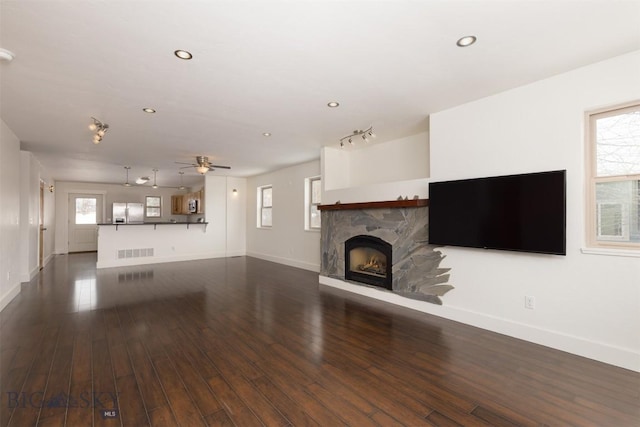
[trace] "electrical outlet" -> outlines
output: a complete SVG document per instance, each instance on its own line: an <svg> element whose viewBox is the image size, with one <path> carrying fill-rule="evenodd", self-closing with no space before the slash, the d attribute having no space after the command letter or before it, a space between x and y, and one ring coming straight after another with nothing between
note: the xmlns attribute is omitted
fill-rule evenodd
<svg viewBox="0 0 640 427"><path fill-rule="evenodd" d="M528 309L535 309L535 297L533 296L525 296L525 308Z"/></svg>

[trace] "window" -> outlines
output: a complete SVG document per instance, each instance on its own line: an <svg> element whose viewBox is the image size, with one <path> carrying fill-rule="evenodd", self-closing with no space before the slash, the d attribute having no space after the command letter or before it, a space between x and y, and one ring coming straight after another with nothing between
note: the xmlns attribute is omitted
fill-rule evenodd
<svg viewBox="0 0 640 427"><path fill-rule="evenodd" d="M258 187L257 196L258 194L258 201L257 226L261 228L270 228L272 225L272 186L266 186Z"/></svg>
<svg viewBox="0 0 640 427"><path fill-rule="evenodd" d="M97 224L97 198L85 198L77 197L75 201L75 224L81 225L88 224Z"/></svg>
<svg viewBox="0 0 640 427"><path fill-rule="evenodd" d="M318 207L321 203L321 178L318 177L305 178L305 230L320 230L321 226L321 214Z"/></svg>
<svg viewBox="0 0 640 427"><path fill-rule="evenodd" d="M589 164L588 171L589 187L588 208L589 216L587 237L590 246L635 248L640 249L640 104L639 104L589 114L588 146Z"/></svg>
<svg viewBox="0 0 640 427"><path fill-rule="evenodd" d="M161 218L161 196L146 196L146 203L145 216L152 218Z"/></svg>

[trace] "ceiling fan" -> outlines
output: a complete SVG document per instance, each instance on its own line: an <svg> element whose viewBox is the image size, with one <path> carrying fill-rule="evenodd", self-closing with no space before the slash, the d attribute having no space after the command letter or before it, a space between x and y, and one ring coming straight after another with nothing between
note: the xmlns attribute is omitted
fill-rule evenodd
<svg viewBox="0 0 640 427"><path fill-rule="evenodd" d="M177 164L182 164L189 165L179 168L183 169L191 167L195 168L197 172L203 175L207 173L208 171L212 171L216 168L225 169L232 169L228 166L216 165L211 164L206 156L196 156L196 163L174 162Z"/></svg>

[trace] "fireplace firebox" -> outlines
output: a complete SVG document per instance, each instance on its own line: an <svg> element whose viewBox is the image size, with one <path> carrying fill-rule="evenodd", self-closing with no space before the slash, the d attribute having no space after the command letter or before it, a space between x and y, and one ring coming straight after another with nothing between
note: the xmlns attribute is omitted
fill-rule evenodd
<svg viewBox="0 0 640 427"><path fill-rule="evenodd" d="M351 238L345 241L345 280L355 281L381 287L392 290L392 245L377 237L365 235L359 235Z"/></svg>

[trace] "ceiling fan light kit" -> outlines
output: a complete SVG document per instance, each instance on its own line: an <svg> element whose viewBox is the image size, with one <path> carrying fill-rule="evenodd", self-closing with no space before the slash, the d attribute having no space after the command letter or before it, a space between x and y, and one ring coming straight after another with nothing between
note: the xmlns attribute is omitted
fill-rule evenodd
<svg viewBox="0 0 640 427"><path fill-rule="evenodd" d="M182 169L190 167L193 167L199 174L204 175L209 171L215 170L215 168L226 169L232 169L228 166L218 165L214 165L210 163L208 157L204 156L196 156L196 163L174 162L177 164L181 164L190 165L180 168Z"/></svg>

